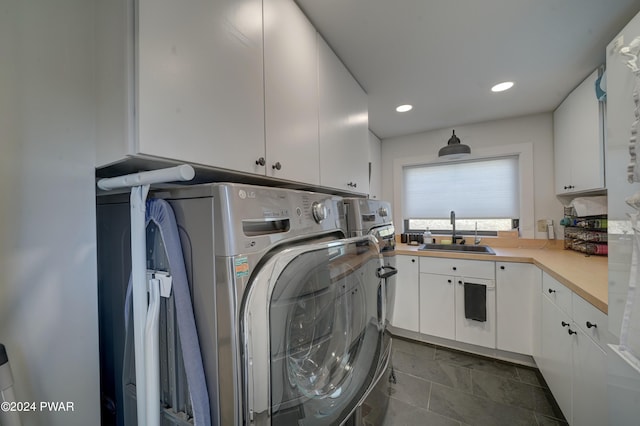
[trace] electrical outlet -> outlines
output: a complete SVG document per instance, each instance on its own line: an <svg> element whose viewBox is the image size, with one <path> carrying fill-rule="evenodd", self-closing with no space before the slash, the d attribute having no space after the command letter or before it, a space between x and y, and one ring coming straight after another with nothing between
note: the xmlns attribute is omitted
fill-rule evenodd
<svg viewBox="0 0 640 426"><path fill-rule="evenodd" d="M540 232L547 232L547 228L548 220L544 219L542 219L537 221L537 231Z"/></svg>

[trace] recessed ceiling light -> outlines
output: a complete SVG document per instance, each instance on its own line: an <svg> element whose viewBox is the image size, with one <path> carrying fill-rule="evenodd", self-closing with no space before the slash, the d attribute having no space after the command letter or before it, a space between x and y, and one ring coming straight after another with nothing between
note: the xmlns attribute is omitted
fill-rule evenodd
<svg viewBox="0 0 640 426"><path fill-rule="evenodd" d="M510 89L514 84L513 82L507 81L508 82L504 82L494 85L491 89L492 92L501 92Z"/></svg>
<svg viewBox="0 0 640 426"><path fill-rule="evenodd" d="M406 112L412 110L413 106L408 104L404 104L406 105L401 105L396 108L396 111L399 112Z"/></svg>

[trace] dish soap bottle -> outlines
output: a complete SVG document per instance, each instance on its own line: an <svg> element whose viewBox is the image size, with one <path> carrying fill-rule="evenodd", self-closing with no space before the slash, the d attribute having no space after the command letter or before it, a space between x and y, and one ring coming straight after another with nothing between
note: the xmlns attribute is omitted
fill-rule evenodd
<svg viewBox="0 0 640 426"><path fill-rule="evenodd" d="M427 228L423 234L423 243L426 244L431 244L432 242L432 235L428 227Z"/></svg>

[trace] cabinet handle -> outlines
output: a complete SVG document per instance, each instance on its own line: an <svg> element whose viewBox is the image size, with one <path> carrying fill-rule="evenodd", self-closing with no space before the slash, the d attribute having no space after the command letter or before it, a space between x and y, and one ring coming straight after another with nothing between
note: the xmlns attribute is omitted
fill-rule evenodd
<svg viewBox="0 0 640 426"><path fill-rule="evenodd" d="M460 279L458 282L459 285L462 285L463 283Z"/></svg>
<svg viewBox="0 0 640 426"><path fill-rule="evenodd" d="M257 160L256 160L255 164L260 166L264 166L266 163L265 158L263 157L261 157Z"/></svg>
<svg viewBox="0 0 640 426"><path fill-rule="evenodd" d="M570 329L568 329L568 334L570 335L577 334L577 332Z"/></svg>
<svg viewBox="0 0 640 426"><path fill-rule="evenodd" d="M589 322L591 321L586 321L586 324L587 328L597 328L597 324L593 323Z"/></svg>
<svg viewBox="0 0 640 426"><path fill-rule="evenodd" d="M450 279L447 280L448 283L452 283L452 280Z"/></svg>
<svg viewBox="0 0 640 426"><path fill-rule="evenodd" d="M505 266L500 266L501 271L502 270L505 270Z"/></svg>
<svg viewBox="0 0 640 426"><path fill-rule="evenodd" d="M357 183L353 182L349 182L348 184L347 182L347 186L355 188L356 186L357 188Z"/></svg>
<svg viewBox="0 0 640 426"><path fill-rule="evenodd" d="M564 321L561 322L561 323L563 327L569 326L570 324Z"/></svg>
<svg viewBox="0 0 640 426"><path fill-rule="evenodd" d="M552 294L556 292L556 290L549 288L548 291L549 294Z"/></svg>
<svg viewBox="0 0 640 426"><path fill-rule="evenodd" d="M282 166L280 162L276 162L273 166L272 164L272 169L279 170L281 170Z"/></svg>
<svg viewBox="0 0 640 426"><path fill-rule="evenodd" d="M411 262L414 263L415 263L415 259L411 259Z"/></svg>
<svg viewBox="0 0 640 426"><path fill-rule="evenodd" d="M452 267L452 270L455 271L457 270L457 267Z"/></svg>

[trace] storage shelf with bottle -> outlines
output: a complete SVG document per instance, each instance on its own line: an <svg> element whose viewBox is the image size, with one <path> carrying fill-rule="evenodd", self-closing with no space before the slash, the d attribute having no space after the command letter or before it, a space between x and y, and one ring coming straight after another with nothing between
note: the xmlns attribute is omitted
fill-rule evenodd
<svg viewBox="0 0 640 426"><path fill-rule="evenodd" d="M570 249L590 255L602 255L606 256L608 254L607 233L607 215L587 216L582 217L574 216L570 213L574 213L573 209L567 208L565 211L565 215L560 224L564 226L564 245L565 249Z"/></svg>

